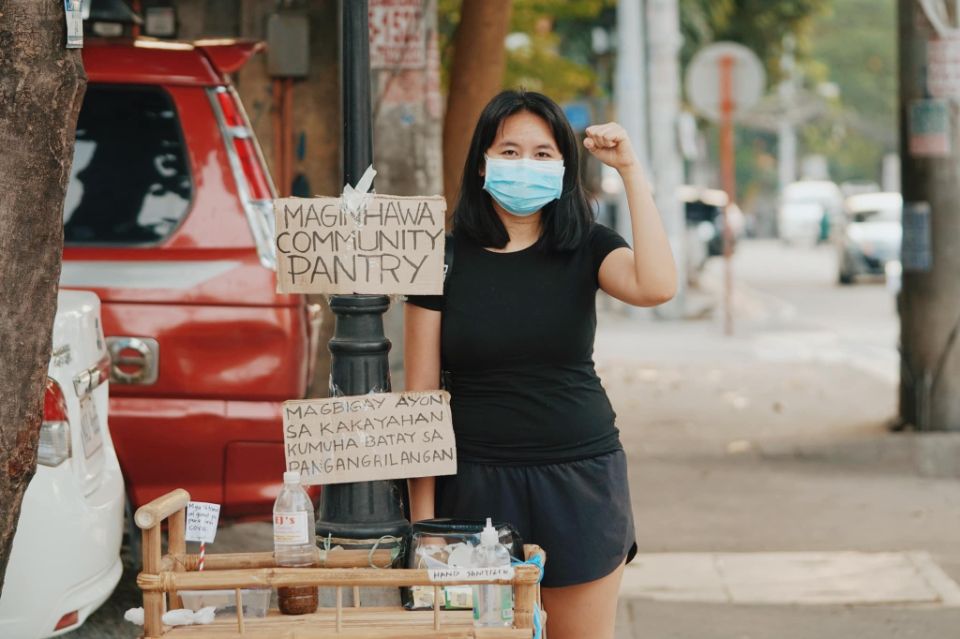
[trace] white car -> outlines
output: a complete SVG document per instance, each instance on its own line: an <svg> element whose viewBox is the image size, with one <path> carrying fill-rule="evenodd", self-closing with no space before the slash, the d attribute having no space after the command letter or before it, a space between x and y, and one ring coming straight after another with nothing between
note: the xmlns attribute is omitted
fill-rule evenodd
<svg viewBox="0 0 960 639"><path fill-rule="evenodd" d="M815 244L821 236L825 212L823 207L819 203L811 202L788 202L781 204L778 216L778 234L783 241L789 244Z"/></svg>
<svg viewBox="0 0 960 639"><path fill-rule="evenodd" d="M100 300L92 292L60 291L53 333L53 346L44 401L44 420L41 428L37 470L26 491L7 569L0 604L0 636L4 639L34 639L62 634L80 626L112 593L122 574L120 551L124 522L124 484L107 423L109 362L100 321Z"/></svg>
<svg viewBox="0 0 960 639"><path fill-rule="evenodd" d="M835 234L843 222L843 197L839 187L833 182L822 180L803 180L786 186L781 196L781 202L778 213L778 222L779 236L786 242L796 242L813 243Z"/></svg>
<svg viewBox="0 0 960 639"><path fill-rule="evenodd" d="M853 284L858 275L886 275L888 263L899 261L902 237L902 221L903 200L901 194L889 192L852 195L846 202L847 220L840 246L838 281L842 284Z"/></svg>

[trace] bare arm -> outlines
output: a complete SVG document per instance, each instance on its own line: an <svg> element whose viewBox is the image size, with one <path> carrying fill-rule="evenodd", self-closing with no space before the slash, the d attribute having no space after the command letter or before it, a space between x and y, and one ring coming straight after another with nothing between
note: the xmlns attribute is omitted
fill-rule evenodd
<svg viewBox="0 0 960 639"><path fill-rule="evenodd" d="M406 390L434 390L439 388L441 368L440 361L440 335L441 313L406 303L404 310L404 361ZM410 502L411 521L416 521L434 518L435 477L408 479Z"/></svg>
<svg viewBox="0 0 960 639"><path fill-rule="evenodd" d="M654 306L670 300L677 291L677 272L670 245L648 183L624 129L615 123L587 127L585 145L590 152L604 163L618 170L624 184L632 226L633 249L621 248L613 251L604 259L599 271L600 288L617 299L636 306Z"/></svg>

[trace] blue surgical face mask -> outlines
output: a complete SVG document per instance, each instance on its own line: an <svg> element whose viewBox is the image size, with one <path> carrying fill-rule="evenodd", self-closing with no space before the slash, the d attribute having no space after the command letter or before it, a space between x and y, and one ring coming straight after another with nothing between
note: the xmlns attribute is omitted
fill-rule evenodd
<svg viewBox="0 0 960 639"><path fill-rule="evenodd" d="M485 156L486 161L484 189L509 213L520 216L531 215L553 200L558 199L562 193L564 169L564 160L503 159L496 159Z"/></svg>

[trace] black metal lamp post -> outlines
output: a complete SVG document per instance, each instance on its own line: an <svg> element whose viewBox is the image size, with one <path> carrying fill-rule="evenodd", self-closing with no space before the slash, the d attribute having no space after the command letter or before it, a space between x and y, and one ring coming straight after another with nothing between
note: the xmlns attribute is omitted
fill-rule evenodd
<svg viewBox="0 0 960 639"><path fill-rule="evenodd" d="M335 333L329 344L331 355L331 395L360 395L372 392L391 391L388 356L391 344L384 334L383 314L389 307L389 297L381 295L337 295L331 297L330 306L336 317ZM378 546L386 549L399 543L383 537L403 538L410 526L404 515L404 494L400 480L377 481L326 486L321 494L317 524L318 541L322 544L329 538L335 544L357 547L372 546L375 540L385 539ZM343 182L355 185L372 161L372 120L371 115L368 9L368 0L341 0L341 82L343 121Z"/></svg>

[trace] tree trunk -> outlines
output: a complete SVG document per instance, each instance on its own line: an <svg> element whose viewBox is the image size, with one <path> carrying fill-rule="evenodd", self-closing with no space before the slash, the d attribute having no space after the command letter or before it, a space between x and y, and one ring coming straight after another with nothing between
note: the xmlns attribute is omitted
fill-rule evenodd
<svg viewBox="0 0 960 639"><path fill-rule="evenodd" d="M460 187L461 173L475 125L484 105L501 90L506 61L504 41L509 29L512 0L463 0L460 21L454 39L454 49L443 134L444 172L444 190L448 205L448 214L452 214Z"/></svg>
<svg viewBox="0 0 960 639"><path fill-rule="evenodd" d="M63 0L0 0L0 203L0 590L2 585L24 493L36 467L37 442L42 418L42 402L50 353L62 252L62 214L74 143L76 122L86 84L80 52L65 49L66 32Z"/></svg>

